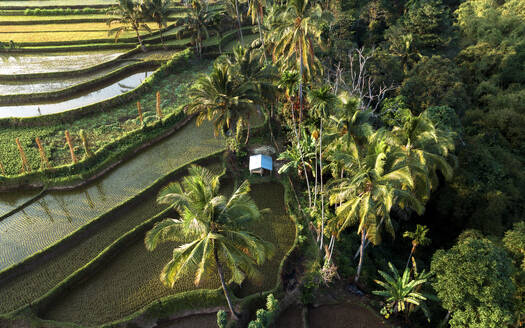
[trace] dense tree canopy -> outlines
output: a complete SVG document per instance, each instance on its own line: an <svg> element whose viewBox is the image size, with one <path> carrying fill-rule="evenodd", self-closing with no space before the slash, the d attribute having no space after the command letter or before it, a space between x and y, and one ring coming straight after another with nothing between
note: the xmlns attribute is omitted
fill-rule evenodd
<svg viewBox="0 0 525 328"><path fill-rule="evenodd" d="M487 239L467 237L449 250L438 250L434 255L432 260L431 269L436 275L436 280L433 285L445 309L452 313L450 323L452 327L475 327L479 328L494 327L505 327L515 322L514 294L517 289L511 278L513 269L511 262L504 250Z"/></svg>

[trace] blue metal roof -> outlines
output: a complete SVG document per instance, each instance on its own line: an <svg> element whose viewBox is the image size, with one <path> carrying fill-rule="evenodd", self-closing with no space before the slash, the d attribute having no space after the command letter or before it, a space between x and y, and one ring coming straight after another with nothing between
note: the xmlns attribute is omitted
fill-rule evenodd
<svg viewBox="0 0 525 328"><path fill-rule="evenodd" d="M273 162L271 157L269 156L258 154L260 155L254 155L250 156L250 158L249 167L250 171L262 168L263 169L269 170L273 170Z"/></svg>

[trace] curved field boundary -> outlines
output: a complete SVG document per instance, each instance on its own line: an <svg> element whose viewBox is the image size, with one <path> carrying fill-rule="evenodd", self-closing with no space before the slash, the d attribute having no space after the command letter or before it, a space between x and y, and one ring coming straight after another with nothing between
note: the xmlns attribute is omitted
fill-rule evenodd
<svg viewBox="0 0 525 328"><path fill-rule="evenodd" d="M30 104L36 102L42 102L66 100L82 92L94 90L106 84L115 82L131 73L135 73L144 69L155 69L159 67L160 63L156 61L146 61L142 62L134 63L117 69L97 78L84 82L76 84L66 88L55 91L36 93L0 95L0 105L19 105Z"/></svg>
<svg viewBox="0 0 525 328"><path fill-rule="evenodd" d="M34 47L18 48L12 49L8 48L0 49L0 53L13 53L15 54L50 52L82 51L110 50L134 49L137 45L134 43L125 43L105 42L107 43L88 44L73 46L46 46Z"/></svg>
<svg viewBox="0 0 525 328"><path fill-rule="evenodd" d="M61 251L75 244L80 239L91 233L91 230L104 222L104 221L109 220L120 211L133 204L139 203L160 189L160 188L179 174L190 164L199 164L203 165L221 157L220 156L224 151L224 147L213 153L187 162L177 167L169 173L158 179L137 194L125 200L118 205L90 221L76 230L50 246L28 257L24 260L5 269L0 272L0 284L4 284L14 277L23 273L27 272Z"/></svg>
<svg viewBox="0 0 525 328"><path fill-rule="evenodd" d="M79 45L83 45L93 43L106 43L115 42L115 37L107 37L109 38L97 39L78 40L64 41L59 41L37 42L19 42L15 44L22 48L28 47L51 46L58 46ZM117 43L137 43L137 39L134 35L133 37L119 38ZM157 30L153 32L140 35L145 39L151 38L159 36L158 42L160 42L160 31ZM163 29L163 33L167 32L176 26L176 24L171 24ZM148 40L151 42L154 40Z"/></svg>
<svg viewBox="0 0 525 328"><path fill-rule="evenodd" d="M190 49L186 50L176 54L166 64L161 66L156 72L149 77L140 85L136 88L127 92L97 103L73 109L59 113L44 115L36 117L16 118L17 117L0 119L0 127L8 127L46 125L56 124L58 122L64 123L98 112L102 112L108 110L117 105L123 104L135 99L146 91L152 88L154 84L161 80L165 75L184 69L185 65L193 55Z"/></svg>
<svg viewBox="0 0 525 328"><path fill-rule="evenodd" d="M21 74L0 75L0 82L4 82L41 79L53 78L74 77L94 73L98 71L112 66L128 59L128 60L135 55L141 53L141 49L138 46L133 49L124 53L113 59L93 66L82 69L77 70L63 71L49 72L43 73Z"/></svg>
<svg viewBox="0 0 525 328"><path fill-rule="evenodd" d="M117 216L125 215L129 208L135 208L136 205L145 201L153 196L164 185L168 182L182 175L190 164L197 164L204 165L221 160L224 148L216 152L188 162L179 166L166 175L158 179L138 194L129 198L113 208L89 222L54 244L27 259L20 263L0 272L0 281L2 284L9 283L10 279L30 271L71 248L76 247L78 243L89 238L103 229ZM58 292L63 292L63 288L77 282L78 273L89 267L89 272L93 272L93 263L100 264L101 259L110 260L112 255L106 252L107 248L120 247L125 247L125 243L129 243L137 232L129 233L139 229L149 222L155 223L149 219L136 226L132 224L125 234L116 238L105 247L104 251L94 257L84 265L73 268L72 273L65 276L64 280L56 282L59 283L36 299L36 302L42 301L42 306L45 306L49 297L53 297ZM32 309L36 309L34 299L16 309L11 311L11 314L22 311L29 305ZM169 208L153 217L161 220L169 212Z"/></svg>
<svg viewBox="0 0 525 328"><path fill-rule="evenodd" d="M102 251L98 256L81 268L76 271L44 295L31 304L31 309L35 315L41 314L66 292L82 281L88 278L119 254L121 250L135 242L157 222L165 218L172 208L169 207L126 233ZM216 289L206 289L192 290L171 295L154 301L138 311L116 321L100 325L104 327L114 327L123 325L137 319L159 318L182 312L193 312L197 309L207 308L226 304L221 287ZM295 231L294 242L279 262L275 286L269 291L258 292L242 298L232 295L233 300L242 308L247 309L255 308L255 304L266 297L270 293L274 293L282 291L282 272L286 261L297 246L298 232L295 218L287 210L290 220L294 221ZM273 178L273 182L277 181L283 185L283 193L285 208L289 197L289 190L286 184ZM58 326L65 325L71 325L75 327L82 327L82 325L67 323L60 323L49 320L44 321L48 323L54 323ZM23 311L24 307L18 310Z"/></svg>
<svg viewBox="0 0 525 328"><path fill-rule="evenodd" d="M46 20L33 20L27 21L29 20L19 21L0 21L1 26L36 25L56 24L79 23L102 23L107 22L107 18L81 18L79 19L68 19Z"/></svg>
<svg viewBox="0 0 525 328"><path fill-rule="evenodd" d="M14 6L16 5L10 6L0 6L0 10L19 10L23 11L27 9L62 9L66 8L77 9L91 8L98 9L103 9L112 7L115 4L87 4L85 5L74 5L60 6L56 5L48 6Z"/></svg>

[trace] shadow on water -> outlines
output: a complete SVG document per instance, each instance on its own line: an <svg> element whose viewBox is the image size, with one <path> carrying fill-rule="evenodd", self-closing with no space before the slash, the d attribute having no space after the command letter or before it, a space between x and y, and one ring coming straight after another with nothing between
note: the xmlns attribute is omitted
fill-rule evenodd
<svg viewBox="0 0 525 328"><path fill-rule="evenodd" d="M87 92L77 95L75 98L63 101L52 103L39 103L26 105L6 106L0 106L0 118L13 117L31 117L61 112L84 106L93 104L113 97L129 91L139 86L147 77L151 75L154 71L148 70L148 71L136 73L129 76L95 91Z"/></svg>

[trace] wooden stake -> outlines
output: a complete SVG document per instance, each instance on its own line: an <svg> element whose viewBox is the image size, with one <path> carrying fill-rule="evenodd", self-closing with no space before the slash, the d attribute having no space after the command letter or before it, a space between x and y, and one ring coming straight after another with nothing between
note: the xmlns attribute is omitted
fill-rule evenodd
<svg viewBox="0 0 525 328"><path fill-rule="evenodd" d="M141 125L143 125L144 124L143 119L142 109L141 106L140 101L137 101L137 108L138 112Z"/></svg>
<svg viewBox="0 0 525 328"><path fill-rule="evenodd" d="M2 173L2 175L6 176L4 167L2 162L0 160L0 169Z"/></svg>
<svg viewBox="0 0 525 328"><path fill-rule="evenodd" d="M160 101L160 93L161 92L157 91L156 96L156 109L157 115L159 119L162 119L163 115L161 110Z"/></svg>
<svg viewBox="0 0 525 328"><path fill-rule="evenodd" d="M74 149L71 140L70 135L68 130L65 130L65 134L66 140L68 144L70 151L71 158L73 163L77 163L78 161L74 153Z"/></svg>
<svg viewBox="0 0 525 328"><path fill-rule="evenodd" d="M88 140L86 134L84 130L80 130L79 132L84 150L85 152L85 157L87 158L92 156L93 154L89 146Z"/></svg>
<svg viewBox="0 0 525 328"><path fill-rule="evenodd" d="M42 144L40 139L38 138L40 137L36 137L35 140L37 144L39 151L41 159L41 167L44 167L44 163L47 168L51 168L50 164L45 154L45 151Z"/></svg>
<svg viewBox="0 0 525 328"><path fill-rule="evenodd" d="M29 167L25 153L20 143L19 138L16 138L15 140L17 144L18 149L21 157L22 163L22 173L31 172L31 168Z"/></svg>

